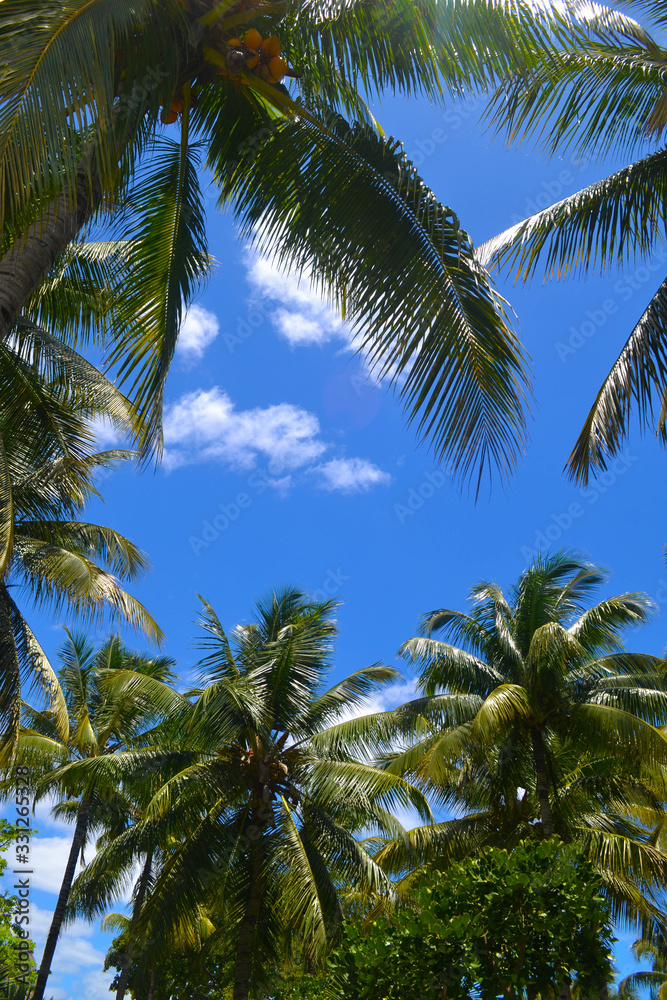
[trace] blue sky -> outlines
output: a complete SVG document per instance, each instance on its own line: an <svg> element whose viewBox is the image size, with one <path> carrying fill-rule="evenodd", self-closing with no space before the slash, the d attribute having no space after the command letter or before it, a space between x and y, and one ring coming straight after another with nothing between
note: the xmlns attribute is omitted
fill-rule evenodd
<svg viewBox="0 0 667 1000"><path fill-rule="evenodd" d="M611 571L606 593L641 590L651 595L658 607L654 623L628 637L629 647L657 654L664 649L667 582L663 494L667 459L651 436L634 432L622 457L599 482L584 492L563 479L562 469L602 379L662 277L664 262L631 262L623 273L544 286L538 278L527 288L498 283L517 311L521 337L532 358L535 398L527 453L507 490L498 485L477 500L455 490L405 424L399 405L385 387L375 385L349 347L349 332L309 290L282 276L237 239L232 218L217 213L211 188L208 225L217 270L187 320L167 390L165 464L154 473L120 470L102 483L106 504L92 504L89 515L122 531L151 555L153 572L132 590L157 618L166 634L165 651L176 657L184 679L196 661L197 592L207 597L229 627L247 617L255 597L286 582L342 601L335 673L341 675L379 659L393 664L399 645L415 633L418 616L437 607L464 608L469 588L482 577L509 586L543 542L580 549ZM400 138L441 201L453 207L477 244L527 215L609 172L613 165L539 160L531 149L509 151L475 127L481 106L439 108L422 101L393 100L373 107L386 131ZM99 973L109 937L78 924L61 942L51 988L55 1000L88 1000L105 995L109 977ZM36 851L36 939L42 940L67 848L66 833L39 808ZM36 613L34 626L51 653L60 643L60 622ZM402 665L407 681L383 699L388 706L409 693L410 672ZM621 970L628 963L619 947Z"/></svg>

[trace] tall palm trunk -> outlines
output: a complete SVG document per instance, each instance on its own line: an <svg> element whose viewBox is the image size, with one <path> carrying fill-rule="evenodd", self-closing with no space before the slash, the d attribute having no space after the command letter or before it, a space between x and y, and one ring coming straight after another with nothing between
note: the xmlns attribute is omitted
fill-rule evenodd
<svg viewBox="0 0 667 1000"><path fill-rule="evenodd" d="M571 1000L572 997L570 980L568 976L564 975L558 986L558 1000Z"/></svg>
<svg viewBox="0 0 667 1000"><path fill-rule="evenodd" d="M43 1000L44 993L51 970L51 964L62 925L78 858L85 841L89 819L91 802L89 797L83 797L79 806L73 839L57 902L47 937L45 947L31 1000Z"/></svg>
<svg viewBox="0 0 667 1000"><path fill-rule="evenodd" d="M252 951L258 917L260 912L264 889L264 875L262 863L262 854L259 841L251 841L250 848L251 862L250 885L245 911L239 925L236 949L236 957L234 973L233 1000L247 1000L249 992L252 960Z"/></svg>
<svg viewBox="0 0 667 1000"><path fill-rule="evenodd" d="M86 167L82 165L77 174L76 195L72 200L65 192L57 196L43 215L32 224L23 238L17 239L13 246L0 261L0 342L6 340L29 298L43 281L59 256L84 225L101 201L101 188L98 182L92 185Z"/></svg>
<svg viewBox="0 0 667 1000"><path fill-rule="evenodd" d="M150 878L153 858L153 852L152 847L148 852L139 880L130 924L128 945L124 953L121 968L116 994L116 1000L123 1000L127 987L131 966L133 947L131 934L140 915Z"/></svg>
<svg viewBox="0 0 667 1000"><path fill-rule="evenodd" d="M539 804L544 838L549 840L554 834L553 818L549 798L547 771L541 730L535 726L531 731L531 735L537 795Z"/></svg>
<svg viewBox="0 0 667 1000"><path fill-rule="evenodd" d="M153 1000L155 990L157 975L157 968L154 963L151 968L151 972L149 988L147 998L147 1000Z"/></svg>
<svg viewBox="0 0 667 1000"><path fill-rule="evenodd" d="M0 661L2 665L2 673L0 677L0 729L3 734L0 738L0 753L4 758L15 745L19 729L21 710L21 673L20 664L13 627L10 600L6 584L0 580Z"/></svg>

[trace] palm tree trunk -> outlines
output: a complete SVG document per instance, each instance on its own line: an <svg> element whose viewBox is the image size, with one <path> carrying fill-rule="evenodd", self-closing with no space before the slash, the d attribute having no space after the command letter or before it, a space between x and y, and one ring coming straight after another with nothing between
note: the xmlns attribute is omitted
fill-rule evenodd
<svg viewBox="0 0 667 1000"><path fill-rule="evenodd" d="M531 735L537 795L539 804L544 838L549 839L553 836L554 832L553 818L549 798L546 764L542 734L539 728L535 727L531 731Z"/></svg>
<svg viewBox="0 0 667 1000"><path fill-rule="evenodd" d="M558 991L558 1000L571 1000L571 987L569 977L565 975L559 984Z"/></svg>
<svg viewBox="0 0 667 1000"><path fill-rule="evenodd" d="M57 902L47 937L45 947L31 1000L43 1000L44 993L51 970L51 964L62 925L79 855L85 840L89 819L91 802L89 797L83 797L79 806L73 839Z"/></svg>
<svg viewBox="0 0 667 1000"><path fill-rule="evenodd" d="M157 974L157 968L154 963L151 968L150 984L147 996L147 1000L153 1000L155 990Z"/></svg>
<svg viewBox="0 0 667 1000"><path fill-rule="evenodd" d="M0 261L0 343L6 340L27 301L44 279L60 255L90 217L101 201L101 187L98 181L91 183L88 170L83 164L77 172L76 196L72 199L63 192L54 199L44 215L33 223L24 237L17 240L5 256Z"/></svg>
<svg viewBox="0 0 667 1000"><path fill-rule="evenodd" d="M233 990L233 1000L248 1000L251 972L252 950L256 928L264 891L264 875L262 867L262 857L259 843L255 841L250 843L251 865L251 872L249 892L244 915L240 922L237 940Z"/></svg>
<svg viewBox="0 0 667 1000"><path fill-rule="evenodd" d="M150 878L153 858L153 851L151 847L148 853L140 876L130 924L128 945L124 953L116 993L116 1000L123 1000L127 987L130 971L133 951L131 933L140 915Z"/></svg>

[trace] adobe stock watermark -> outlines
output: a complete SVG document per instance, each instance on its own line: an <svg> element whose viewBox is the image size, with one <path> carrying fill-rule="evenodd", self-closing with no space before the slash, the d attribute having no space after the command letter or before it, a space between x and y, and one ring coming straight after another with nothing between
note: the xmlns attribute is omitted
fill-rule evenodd
<svg viewBox="0 0 667 1000"><path fill-rule="evenodd" d="M569 188L578 188L579 184L575 172L584 172L591 164L592 158L587 156L580 159L573 160L550 179L543 180L538 188L530 197L526 198L523 204L523 214L513 213L510 217L510 225L515 225L551 206L559 200L566 197Z"/></svg>
<svg viewBox="0 0 667 1000"><path fill-rule="evenodd" d="M519 551L528 564L536 557L550 548L586 513L586 508L595 504L639 458L627 449L611 463L609 468L598 477L596 482L579 490L580 499L570 502L566 509L556 513L552 513L549 521L543 529L536 531L532 546L523 545Z"/></svg>
<svg viewBox="0 0 667 1000"><path fill-rule="evenodd" d="M222 333L222 338L230 354L233 354L236 349L244 344L267 319L274 307L274 303L262 298L258 303L254 299L249 305L245 317L236 316L236 326L233 332L226 331Z"/></svg>
<svg viewBox="0 0 667 1000"><path fill-rule="evenodd" d="M352 578L344 574L340 568L336 568L336 570L328 569L320 587L309 594L315 602L323 602L328 600L340 593L343 584Z"/></svg>
<svg viewBox="0 0 667 1000"><path fill-rule="evenodd" d="M393 511L400 524L404 524L407 519L419 511L424 505L429 500L449 481L446 475L440 470L436 469L430 472L425 472L423 481L416 487L409 488L404 504L398 503L394 504Z"/></svg>
<svg viewBox="0 0 667 1000"><path fill-rule="evenodd" d="M33 968L32 953L32 943L30 939L31 909L31 876L33 872L31 860L31 813L32 797L30 767L19 765L16 769L15 802L15 859L12 871L15 877L13 887L15 891L14 902L13 921L17 929L17 936L14 946L17 956L15 984L20 985L27 989L30 985L30 974Z"/></svg>
<svg viewBox="0 0 667 1000"><path fill-rule="evenodd" d="M199 535L192 535L188 536L188 542L195 556L199 557L201 551L209 548L211 544L215 543L226 530L240 518L243 512L251 506L255 498L261 495L271 486L276 486L276 479L284 470L284 466L279 462L273 459L265 469L254 470L247 480L245 489L238 492L228 502L218 504L217 512L208 519L202 521Z"/></svg>
<svg viewBox="0 0 667 1000"><path fill-rule="evenodd" d="M569 336L566 342L557 341L554 346L561 362L565 363L568 358L582 348L587 341L595 335L618 310L618 299L624 302L629 301L650 279L654 273L661 270L667 261L667 253L659 250L649 262L635 269L633 273L619 279L614 283L613 290L618 298L607 298L596 308L585 312L586 319L578 326L572 325L568 328Z"/></svg>

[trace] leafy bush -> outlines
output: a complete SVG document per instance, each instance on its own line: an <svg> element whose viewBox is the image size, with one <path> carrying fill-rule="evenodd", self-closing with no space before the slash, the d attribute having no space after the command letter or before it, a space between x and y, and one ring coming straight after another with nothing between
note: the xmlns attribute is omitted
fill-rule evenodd
<svg viewBox="0 0 667 1000"><path fill-rule="evenodd" d="M416 908L402 907L392 919L379 919L365 927L357 923L347 925L343 943L329 961L343 1000L455 1000L469 997L472 990L483 1000L494 1000L500 993L508 998L567 994L576 983L579 1000L594 994L609 980L611 935L608 908L600 892L600 882L592 866L573 848L554 840L522 843L510 852L493 848L444 870L425 873L416 894Z"/></svg>

